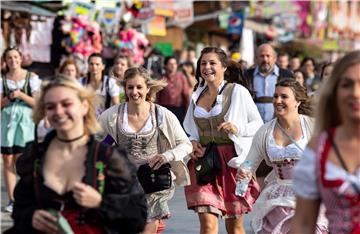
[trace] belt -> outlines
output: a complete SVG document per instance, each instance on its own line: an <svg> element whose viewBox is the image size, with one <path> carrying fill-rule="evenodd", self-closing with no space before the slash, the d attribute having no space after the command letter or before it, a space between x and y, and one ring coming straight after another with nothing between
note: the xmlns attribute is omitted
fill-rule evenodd
<svg viewBox="0 0 360 234"><path fill-rule="evenodd" d="M265 96L261 96L263 97L256 97L255 99L255 103L272 103L273 99L273 97Z"/></svg>

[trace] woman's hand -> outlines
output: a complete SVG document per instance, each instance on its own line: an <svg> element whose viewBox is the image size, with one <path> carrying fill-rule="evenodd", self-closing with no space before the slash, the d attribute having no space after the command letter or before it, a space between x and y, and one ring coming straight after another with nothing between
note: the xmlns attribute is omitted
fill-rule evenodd
<svg viewBox="0 0 360 234"><path fill-rule="evenodd" d="M89 208L95 208L99 207L101 202L102 198L101 194L95 189L91 186L83 183L81 182L76 182L72 191L73 191L73 196L78 204L84 207Z"/></svg>
<svg viewBox="0 0 360 234"><path fill-rule="evenodd" d="M204 148L198 141L194 140L191 141L193 148L193 153L191 154L191 158L195 160L197 160L197 158L202 157L203 157L204 153Z"/></svg>
<svg viewBox="0 0 360 234"><path fill-rule="evenodd" d="M9 97L12 101L13 100L17 98L22 100L24 98L22 98L24 93L19 89L15 89L17 90L13 90L9 95Z"/></svg>
<svg viewBox="0 0 360 234"><path fill-rule="evenodd" d="M242 180L247 178L251 178L252 176L252 174L250 170L245 170L241 168L238 168L236 176L236 180Z"/></svg>
<svg viewBox="0 0 360 234"><path fill-rule="evenodd" d="M230 122L224 122L220 124L217 128L218 131L223 131L228 134L236 134L238 131L237 127L233 124Z"/></svg>
<svg viewBox="0 0 360 234"><path fill-rule="evenodd" d="M167 163L167 160L164 155L160 154L158 154L154 156L148 161L150 167L154 170L156 170L160 168L163 164Z"/></svg>
<svg viewBox="0 0 360 234"><path fill-rule="evenodd" d="M47 233L56 234L58 230L56 222L57 222L57 217L54 216L49 212L45 210L36 210L33 215L32 218L32 226L33 228L45 233Z"/></svg>

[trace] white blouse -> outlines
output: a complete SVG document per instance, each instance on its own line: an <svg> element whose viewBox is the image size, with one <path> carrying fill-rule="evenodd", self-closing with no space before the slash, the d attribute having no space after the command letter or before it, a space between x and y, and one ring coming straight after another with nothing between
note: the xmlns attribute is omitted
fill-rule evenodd
<svg viewBox="0 0 360 234"><path fill-rule="evenodd" d="M128 104L126 101L124 109L123 122L123 128L126 132L131 133L135 133L135 131L129 126L128 121ZM138 133L140 134L151 131L151 130L153 127L153 125L151 119L151 113L145 123L145 124Z"/></svg>
<svg viewBox="0 0 360 234"><path fill-rule="evenodd" d="M294 189L297 195L304 198L311 199L317 199L320 197L317 179L316 165L316 161L317 157L314 151L307 147L304 152L303 156L299 163L296 165L293 173L294 183ZM349 173L342 168L341 168L330 161L326 161L326 169L325 180L335 180L340 179L344 181L340 188L340 192L344 191L350 187L351 187L351 183L355 183L360 188L360 169L359 167L354 175Z"/></svg>
<svg viewBox="0 0 360 234"><path fill-rule="evenodd" d="M112 97L119 96L121 89L117 83L115 79L107 76L104 76L103 84L96 90L96 95L106 97L106 90L105 85L107 81L108 78L109 80L109 95ZM80 84L84 84L84 79L87 79L87 77L83 77L78 80Z"/></svg>
<svg viewBox="0 0 360 234"><path fill-rule="evenodd" d="M246 88L236 83L231 96L231 104L227 112L224 117L224 121L229 121L237 127L238 131L236 134L228 134L229 138L234 142L236 152L238 157L235 157L228 162L228 165L234 168L238 168L245 158L250 148L253 136L263 123L263 122L256 106L250 94ZM185 131L189 134L189 139L199 141L199 135L196 124L193 117L208 117L218 115L222 110L222 105L223 93L217 96L215 105L209 113L201 107L196 107L196 102L200 95L207 85L206 83L204 86L198 88L193 94L183 124ZM219 92L224 85L224 80L218 88Z"/></svg>
<svg viewBox="0 0 360 234"><path fill-rule="evenodd" d="M41 84L42 81L40 80L39 76L33 74L29 80L30 86L32 93L39 91ZM14 80L6 79L9 90L23 89L26 79L19 80L15 81ZM0 80L0 93L4 93L3 80L1 77Z"/></svg>
<svg viewBox="0 0 360 234"><path fill-rule="evenodd" d="M286 146L279 146L276 142L273 133L274 133L274 129L277 122L278 121L273 122L271 131L269 135L269 139L267 141L267 146L266 148L268 157L269 156L270 161L276 161L283 160L287 158L289 158L300 159L303 152L309 140L306 136L304 126L305 126L304 121L304 117L300 115L300 121L302 132L302 136L296 143L292 143ZM301 149L298 148L300 147Z"/></svg>

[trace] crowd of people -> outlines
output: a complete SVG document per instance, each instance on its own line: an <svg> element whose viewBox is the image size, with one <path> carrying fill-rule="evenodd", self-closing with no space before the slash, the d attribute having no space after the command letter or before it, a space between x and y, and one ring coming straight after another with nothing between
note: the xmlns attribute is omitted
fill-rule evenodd
<svg viewBox="0 0 360 234"><path fill-rule="evenodd" d="M171 214L169 204L177 186L184 186L187 208L197 214L200 225L199 234L219 233L218 218L224 218L226 231L233 234L244 233L244 215L252 211L251 229L256 233L360 233L360 51L350 52L334 63L326 63L318 68L313 58L290 57L285 53L278 53L269 43L257 46L254 66L248 68L240 61L232 61L223 49L205 46L196 60L194 50L187 50L187 56L170 56L160 60L147 60L144 66L135 66L128 55L120 55L115 58L112 66L108 70L101 54L94 53L88 57L88 74L80 74L76 61L70 57L63 61L53 79L42 81L37 75L21 67L22 55L20 50L14 47L6 48L1 59L6 65L0 80L1 106L1 152L3 160L4 179L8 194L9 203L4 209L12 214L14 225L5 233L160 233ZM244 197L235 194L238 182L250 178ZM244 162L251 163L251 170L245 170L242 166ZM163 61L160 70L154 65L154 61Z"/></svg>

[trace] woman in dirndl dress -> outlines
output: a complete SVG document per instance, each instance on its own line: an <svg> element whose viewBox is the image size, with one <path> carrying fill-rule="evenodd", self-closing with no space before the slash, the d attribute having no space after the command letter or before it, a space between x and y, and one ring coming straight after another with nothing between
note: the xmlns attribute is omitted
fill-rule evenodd
<svg viewBox="0 0 360 234"><path fill-rule="evenodd" d="M106 134L110 135L114 139L118 146L126 151L131 162L138 167L147 163L155 170L159 169L164 163L170 163L171 167L172 180L178 185L189 185L189 175L185 164L182 159L192 152L192 146L175 115L165 108L159 105L153 103L156 93L166 85L164 81L151 79L148 71L141 67L135 68L129 68L125 73L123 84L128 101L119 105L113 106L101 114L99 121ZM146 194L148 210L147 224L143 233L156 233L157 228L161 219L166 219L170 217L170 213L168 205L168 201L173 197L175 188L174 183L169 189L163 190Z"/></svg>
<svg viewBox="0 0 360 234"><path fill-rule="evenodd" d="M243 214L250 211L259 190L257 183L251 180L249 193L243 198L235 195L236 179L236 169L244 159L250 147L253 136L263 122L248 90L242 85L227 82L229 72L232 68L228 66L228 58L223 50L215 47L208 47L203 49L197 64L197 77L202 79L193 94L183 125L193 145L194 151L187 165L190 173L191 185L185 187L185 193L188 209L194 210L198 214L200 222L200 233L218 233L218 217L224 217L227 233L244 233L243 222ZM216 175L214 180L204 185L197 182L195 168L195 164L198 158L203 157L205 145L212 141L216 142L220 157L221 171Z"/></svg>
<svg viewBox="0 0 360 234"><path fill-rule="evenodd" d="M360 51L356 50L347 54L336 62L329 78L321 89L316 114L315 133L305 150L303 158L294 169L294 187L297 198L296 211L292 228L293 233L314 233L316 221L319 211L320 204L324 204L326 210L325 214L329 221L329 233L344 234L350 234L360 233L360 113Z"/></svg>
<svg viewBox="0 0 360 234"><path fill-rule="evenodd" d="M1 104L1 154L3 155L4 177L9 199L9 203L5 210L12 213L13 201L14 201L13 192L16 182L15 162L17 157L23 152L26 143L34 139L34 131L35 125L31 119L32 109L34 105L34 100L33 96L37 93L40 87L41 81L37 75L26 70L21 67L22 57L20 50L15 47L9 47L3 53L2 58L6 65L6 72L1 78L0 84Z"/></svg>

